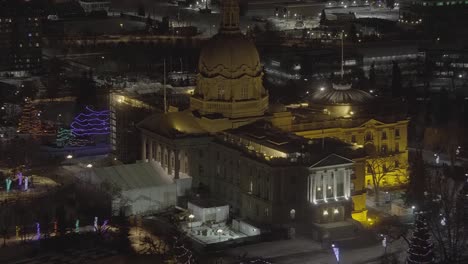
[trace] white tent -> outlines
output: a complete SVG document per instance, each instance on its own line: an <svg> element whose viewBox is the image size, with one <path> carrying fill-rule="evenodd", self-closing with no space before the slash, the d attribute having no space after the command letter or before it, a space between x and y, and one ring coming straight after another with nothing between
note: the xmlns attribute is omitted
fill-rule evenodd
<svg viewBox="0 0 468 264"><path fill-rule="evenodd" d="M123 209L124 215L142 215L156 212L176 205L178 196L185 194L186 189L191 187L191 178L187 178L174 180L171 176L167 175L163 170L158 169L156 163L138 163L134 164L130 164L99 168L92 169L91 180L93 184L109 184L112 188L112 210L114 215L119 214Z"/></svg>

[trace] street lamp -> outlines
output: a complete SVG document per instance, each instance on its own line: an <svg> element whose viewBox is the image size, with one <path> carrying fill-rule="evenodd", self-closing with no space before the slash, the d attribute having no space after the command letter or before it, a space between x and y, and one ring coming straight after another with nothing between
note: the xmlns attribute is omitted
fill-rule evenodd
<svg viewBox="0 0 468 264"><path fill-rule="evenodd" d="M190 230L192 230L192 222L195 216L192 214L191 213L188 217L190 222Z"/></svg>
<svg viewBox="0 0 468 264"><path fill-rule="evenodd" d="M332 249L338 264L340 263L339 248L334 244L330 245L332 246Z"/></svg>
<svg viewBox="0 0 468 264"><path fill-rule="evenodd" d="M222 229L218 229L217 232L219 236L219 240L221 240L221 235L223 232L223 230Z"/></svg>
<svg viewBox="0 0 468 264"><path fill-rule="evenodd" d="M70 154L65 157L68 159L72 159L73 157L74 156Z"/></svg>
<svg viewBox="0 0 468 264"><path fill-rule="evenodd" d="M92 168L94 166L90 163L85 166L88 168Z"/></svg>
<svg viewBox="0 0 468 264"><path fill-rule="evenodd" d="M383 234L379 235L384 238L382 240L382 245L384 248L384 257L387 253L387 236Z"/></svg>

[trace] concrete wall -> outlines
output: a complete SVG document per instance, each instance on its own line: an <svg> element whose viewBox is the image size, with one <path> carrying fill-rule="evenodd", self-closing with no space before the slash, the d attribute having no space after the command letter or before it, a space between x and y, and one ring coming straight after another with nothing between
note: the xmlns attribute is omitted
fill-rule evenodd
<svg viewBox="0 0 468 264"><path fill-rule="evenodd" d="M229 215L229 206L227 205L207 208L203 208L190 202L188 202L188 210L195 216L194 220L197 221L205 222L210 221L214 221L218 223L227 221L227 219Z"/></svg>

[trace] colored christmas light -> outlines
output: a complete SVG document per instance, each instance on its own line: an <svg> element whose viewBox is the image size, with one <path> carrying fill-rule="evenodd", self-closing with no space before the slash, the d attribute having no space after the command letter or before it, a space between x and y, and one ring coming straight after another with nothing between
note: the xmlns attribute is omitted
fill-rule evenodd
<svg viewBox="0 0 468 264"><path fill-rule="evenodd" d="M41 121L39 118L38 112L33 105L31 100L26 100L26 102L24 106L23 107L22 114L19 121L18 128L19 133L22 133L34 135L42 134L42 126Z"/></svg>
<svg viewBox="0 0 468 264"><path fill-rule="evenodd" d="M71 129L59 128L59 129L56 136L56 145L62 147L66 146L74 137L74 136L71 131Z"/></svg>
<svg viewBox="0 0 468 264"><path fill-rule="evenodd" d="M8 178L5 180L6 184L6 188L7 192L9 192L11 188L12 180L9 178Z"/></svg>
<svg viewBox="0 0 468 264"><path fill-rule="evenodd" d="M29 177L25 177L25 179L24 184L25 182L24 186L24 190L27 191L29 186Z"/></svg>
<svg viewBox="0 0 468 264"><path fill-rule="evenodd" d="M77 116L75 118L71 125L70 125L73 135L78 136L102 135L106 135L110 133L110 122L109 124L110 116L110 110L97 111L93 110L87 106L84 113L81 113Z"/></svg>
<svg viewBox="0 0 468 264"><path fill-rule="evenodd" d="M106 231L108 223L108 220L106 220L103 222L103 226L102 224L101 229L102 231Z"/></svg>
<svg viewBox="0 0 468 264"><path fill-rule="evenodd" d="M18 182L19 186L21 186L23 181L23 176L22 172L18 172L17 174Z"/></svg>
<svg viewBox="0 0 468 264"><path fill-rule="evenodd" d="M40 224L38 223L36 223L36 237L38 241L40 238L41 233L40 232Z"/></svg>
<svg viewBox="0 0 468 264"><path fill-rule="evenodd" d="M94 231L97 232L98 230L98 217L95 217L94 220Z"/></svg>
<svg viewBox="0 0 468 264"><path fill-rule="evenodd" d="M80 226L80 222L78 218L75 223L75 232L78 233L79 233Z"/></svg>

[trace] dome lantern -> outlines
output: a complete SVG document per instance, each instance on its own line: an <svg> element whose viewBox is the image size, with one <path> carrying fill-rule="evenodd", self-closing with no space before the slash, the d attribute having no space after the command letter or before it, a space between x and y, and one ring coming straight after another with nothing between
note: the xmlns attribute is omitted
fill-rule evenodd
<svg viewBox="0 0 468 264"><path fill-rule="evenodd" d="M263 116L268 107L268 94L263 85L263 71L258 52L253 41L240 32L239 25L239 6L237 0L223 0L222 5L222 20L219 33L206 42L200 53L198 68L197 84L193 95L190 100L190 110L198 111L201 115L220 114L227 118L249 118Z"/></svg>
<svg viewBox="0 0 468 264"><path fill-rule="evenodd" d="M239 32L239 5L237 0L223 0L222 5L222 20L220 28L220 32L226 33L231 32Z"/></svg>

